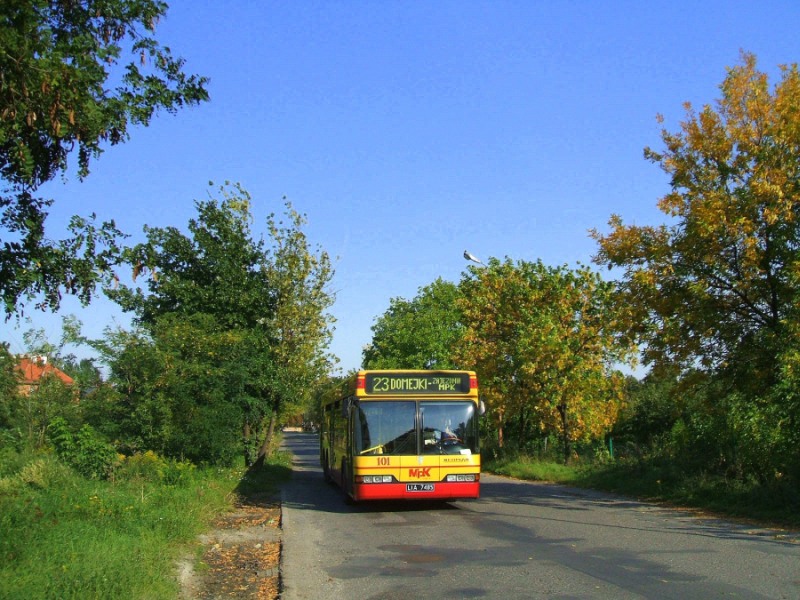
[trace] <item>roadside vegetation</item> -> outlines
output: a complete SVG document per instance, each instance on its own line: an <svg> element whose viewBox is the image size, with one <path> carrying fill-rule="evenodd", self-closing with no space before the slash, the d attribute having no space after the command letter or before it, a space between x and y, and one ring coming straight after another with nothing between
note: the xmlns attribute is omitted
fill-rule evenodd
<svg viewBox="0 0 800 600"><path fill-rule="evenodd" d="M307 220L284 199L256 233L248 191L227 182L196 203L196 216L187 223L161 228L144 226L143 242L129 247L112 221L100 224L92 217L73 217L66 240L53 240L44 227L54 199L37 196L47 182L76 171L81 179L90 175L90 165L161 111L171 113L208 101L207 78L184 72L184 62L155 39L155 26L166 14L167 4L154 1L89 1L80 3L3 3L0 12L2 45L0 68L4 75L0 125L0 298L6 319L20 319L32 310L58 310L63 296L74 295L86 305L101 291L133 316L130 328L109 325L99 340L83 337L78 319L65 317L61 340L52 340L34 326L24 334L27 357L13 356L6 344L0 344L0 598L176 598L176 560L194 547L197 537L242 494L269 490L288 474L287 458L277 452L280 426L300 417L313 398L315 384L332 370L329 283L333 274L327 252L311 244L302 230Z"/></svg>
<svg viewBox="0 0 800 600"><path fill-rule="evenodd" d="M100 290L134 318L129 329L109 326L101 339L86 339L76 318L66 318L59 343L34 328L25 335L28 356L62 373L24 382L19 357L0 344L0 596L12 598L175 598L174 561L217 514L231 506L234 492L278 482L289 468L276 451L280 426L318 420L313 409L332 384L336 360L330 354L333 269L328 254L305 237L306 217L287 202L256 231L248 191L228 182L195 203L196 215L185 224L144 228L143 242L127 248L115 225L75 216L68 239L53 241L44 228L53 199L35 197L46 182L66 173L75 148L80 178L107 147L126 141L134 125L147 126L157 110L171 111L208 101L205 78L183 72L184 63L154 39L154 26L168 9L164 2L89 1L75 9L72 3L2 3L0 15L19 29L2 32L9 51L0 62L8 91L0 108L0 206L0 297L6 318L21 318L29 307L56 311L65 293L88 303ZM796 525L800 512L800 76L797 65L783 66L773 88L751 54L742 53L740 64L727 71L717 103L687 113L677 132L663 129L660 149L645 149L645 157L669 174L669 189L658 202L666 224L637 227L612 214L606 229L590 232L598 246L593 266L544 265L541 260L491 259L466 269L458 283L436 279L411 300L395 298L373 325L373 339L364 352L363 368L455 368L476 370L487 409L482 432L486 468L518 477L564 482ZM96 359L79 359L67 351L77 346L92 348ZM624 375L639 366L646 377ZM120 84L107 96L108 78Z"/></svg>
<svg viewBox="0 0 800 600"><path fill-rule="evenodd" d="M208 528L214 517L230 509L238 492L256 485L264 491L274 490L289 472L288 458L280 453L274 455L256 472L248 472L242 467L196 467L191 463L167 459L150 452L128 456L115 456L107 478L89 478L51 452L19 453L5 446L0 455L0 597L35 599L131 598L175 599L179 592L176 564L179 558L197 553L197 536Z"/></svg>
<svg viewBox="0 0 800 600"><path fill-rule="evenodd" d="M329 369L329 318L325 312L332 299L324 290L331 274L325 253L310 249L301 228L305 220L287 204L284 223L268 217L269 240L254 241L250 233L249 196L239 187L222 188L223 199L197 203L198 214L184 234L175 229L148 229L148 241L124 252L141 286L120 283L108 294L137 316L132 329L108 328L102 340L82 337L80 323L73 317L64 319L62 339L52 343L40 329L25 332L29 364L36 364L43 375L34 381L26 380L19 358L0 345L0 598L176 598L178 591L176 562L220 513L232 508L237 494L253 493L253 485L266 489L288 473L288 460L277 452L281 426L301 416L313 399L315 384ZM68 349L82 346L94 349L100 360L77 359Z"/></svg>
<svg viewBox="0 0 800 600"><path fill-rule="evenodd" d="M795 476L770 470L770 463L766 460L755 468L744 463L752 452L764 456L766 449L755 440L747 440L730 425L731 416L720 412L707 413L709 400L703 393L690 393L675 372L658 375L652 373L640 380L627 377L624 405L617 420L602 439L577 444L567 465L556 448L558 440L541 437L518 444L512 443L499 447L489 438L483 452L485 470L521 479L554 482L602 490L648 500L707 510L721 515L755 520L778 526L800 528L800 487ZM750 442L754 447L739 447Z"/></svg>
<svg viewBox="0 0 800 600"><path fill-rule="evenodd" d="M686 470L679 464L661 459L575 460L567 466L554 457L550 460L523 455L518 457L490 458L484 460L484 471L524 480L556 483L599 490L652 502L660 502L691 509L700 509L722 517L747 520L778 528L800 529L800 520L798 491L791 484L765 487L757 481L732 478L709 472L697 472Z"/></svg>
<svg viewBox="0 0 800 600"><path fill-rule="evenodd" d="M599 248L592 261L615 279L583 265L551 267L536 261L491 258L469 267L458 284L436 280L411 300L396 298L373 326L374 339L363 355L366 368L467 368L476 370L487 407L482 438L488 467L507 474L600 487L629 494L796 524L800 508L800 312L800 75L796 64L781 67L779 80L772 87L751 53L742 53L740 64L728 69L717 102L696 109L689 105L677 131L662 129L660 149L645 148L645 157L669 175L669 189L657 203L666 223L647 226L625 224L621 215L611 215L607 228L590 231Z"/></svg>

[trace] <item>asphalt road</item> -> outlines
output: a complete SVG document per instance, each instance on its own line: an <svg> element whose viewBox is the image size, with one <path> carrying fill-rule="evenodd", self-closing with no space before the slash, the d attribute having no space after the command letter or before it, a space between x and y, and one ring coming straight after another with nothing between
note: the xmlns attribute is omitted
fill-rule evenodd
<svg viewBox="0 0 800 600"><path fill-rule="evenodd" d="M480 500L438 504L381 503L347 506L339 489L324 483L318 461L318 443L316 434L287 433L283 445L294 454L293 477L283 492L282 600L340 599L500 598L573 598L656 599L769 598L800 599L800 535L751 527L585 490L483 475Z"/></svg>

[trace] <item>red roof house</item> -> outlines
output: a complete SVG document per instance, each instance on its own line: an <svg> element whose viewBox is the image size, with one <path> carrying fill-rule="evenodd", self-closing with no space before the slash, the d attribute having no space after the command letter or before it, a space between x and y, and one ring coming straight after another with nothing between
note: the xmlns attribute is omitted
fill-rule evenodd
<svg viewBox="0 0 800 600"><path fill-rule="evenodd" d="M20 392L24 395L28 395L37 389L42 379L46 376L55 376L67 385L74 385L74 380L64 372L52 365L48 363L46 358L38 357L34 358L26 357L21 357L18 362L17 368L21 372L22 376L20 380Z"/></svg>

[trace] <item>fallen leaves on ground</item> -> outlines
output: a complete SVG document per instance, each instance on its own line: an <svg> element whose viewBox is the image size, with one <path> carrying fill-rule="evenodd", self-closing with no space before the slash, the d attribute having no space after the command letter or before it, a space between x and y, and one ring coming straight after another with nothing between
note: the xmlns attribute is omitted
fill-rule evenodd
<svg viewBox="0 0 800 600"><path fill-rule="evenodd" d="M191 597L203 600L227 598L265 600L277 600L280 592L280 504L272 499L250 499L238 501L234 511L219 518L214 524L214 530L203 536L203 554Z"/></svg>

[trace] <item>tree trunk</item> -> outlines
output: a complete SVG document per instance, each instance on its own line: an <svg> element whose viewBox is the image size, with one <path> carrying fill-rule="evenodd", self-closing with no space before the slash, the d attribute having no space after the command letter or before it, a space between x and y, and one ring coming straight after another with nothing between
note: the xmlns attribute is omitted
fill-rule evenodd
<svg viewBox="0 0 800 600"><path fill-rule="evenodd" d="M561 417L562 425L563 444L564 460L565 465L569 463L570 453L569 435L566 403L561 403L558 407L559 412Z"/></svg>
<svg viewBox="0 0 800 600"><path fill-rule="evenodd" d="M498 422L498 447L502 449L504 445L503 424L503 414L504 413L500 412Z"/></svg>
<svg viewBox="0 0 800 600"><path fill-rule="evenodd" d="M247 421L245 421L243 427L243 450L245 462L245 466L249 468L254 463L252 455L251 457L250 445L249 445L251 434L250 423Z"/></svg>
<svg viewBox="0 0 800 600"><path fill-rule="evenodd" d="M517 447L523 449L528 449L525 445L527 438L527 417L525 408L521 408L520 412L518 428L518 440Z"/></svg>
<svg viewBox="0 0 800 600"><path fill-rule="evenodd" d="M264 459L270 452L273 440L275 427L277 420L277 413L273 410L270 416L270 421L267 433L263 442L258 452L257 461L263 463Z"/></svg>

